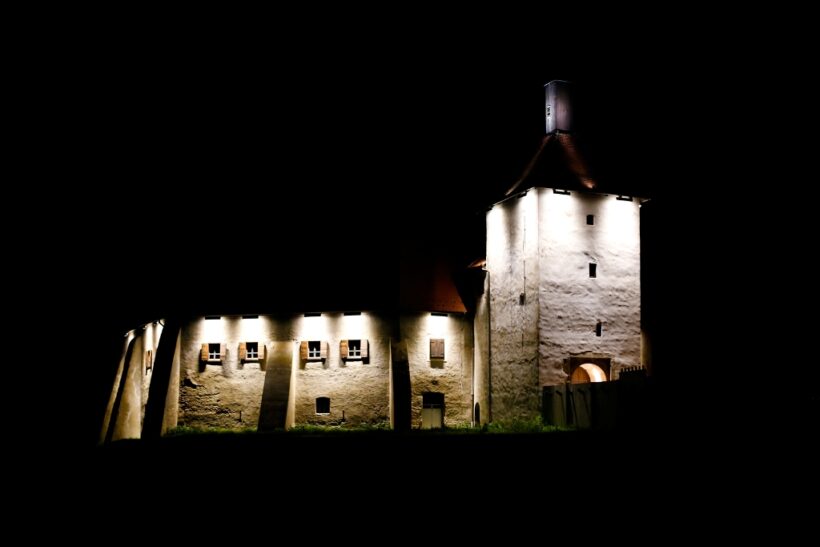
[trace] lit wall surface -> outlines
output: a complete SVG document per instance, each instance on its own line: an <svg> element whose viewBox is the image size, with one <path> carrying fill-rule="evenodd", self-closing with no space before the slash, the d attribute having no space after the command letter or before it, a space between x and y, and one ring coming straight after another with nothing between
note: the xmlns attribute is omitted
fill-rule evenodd
<svg viewBox="0 0 820 547"><path fill-rule="evenodd" d="M613 196L581 193L557 194L551 189L533 188L524 195L497 204L487 213L487 248L489 339L489 380L492 386L493 418L502 420L535 417L540 410L541 387L566 381L568 357L584 355L611 359L612 379L617 379L619 367L640 364L641 337L640 326L640 260L639 205L637 201L622 201ZM595 333L598 321L601 325L601 337ZM590 264L594 264L595 277L590 277Z"/></svg>

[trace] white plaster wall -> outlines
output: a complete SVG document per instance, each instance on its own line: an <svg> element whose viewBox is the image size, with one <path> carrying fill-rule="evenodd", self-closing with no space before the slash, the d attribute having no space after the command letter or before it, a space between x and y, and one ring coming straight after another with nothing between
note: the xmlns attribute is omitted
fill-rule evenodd
<svg viewBox="0 0 820 547"><path fill-rule="evenodd" d="M400 336L406 343L411 385L411 427L417 428L421 426L422 393L427 391L445 393L445 411L444 422L445 426L463 425L472 422L472 323L461 314L450 314L446 317L434 316L428 313L402 315L400 319ZM445 342L445 358L443 363L431 361L429 357L430 338L443 338Z"/></svg>
<svg viewBox="0 0 820 547"><path fill-rule="evenodd" d="M490 328L489 332L490 380L492 387L492 413L494 421L507 421L515 419L527 419L537 416L540 408L540 394L538 364L539 266L538 248L539 240L539 206L538 193L532 190L522 197L511 199L496 205L487 213L487 260Z"/></svg>
<svg viewBox="0 0 820 547"><path fill-rule="evenodd" d="M177 380L180 376L181 358L181 332L171 333L165 331L166 336L171 335L175 336L175 348L167 391L165 408L161 433L163 435L170 429L175 428L178 424L179 402L179 395L180 385Z"/></svg>
<svg viewBox="0 0 820 547"><path fill-rule="evenodd" d="M550 189L536 189L529 194L537 193L539 201L540 312L538 322L540 340L538 354L541 385L553 385L565 382L564 362L572 355L611 357L613 379L617 379L621 366L640 364L641 339L640 320L640 257L639 202L618 201L615 196L581 194L574 192L569 196L556 194ZM591 261L597 263L597 278L589 278L588 265ZM602 321L603 335L597 338L595 331L596 321ZM587 214L594 214L594 226L586 225Z"/></svg>
<svg viewBox="0 0 820 547"><path fill-rule="evenodd" d="M141 434L142 387L143 369L142 371L144 333L140 333L135 336L133 348L126 372L126 378L122 388L119 410L115 419L114 429L111 439L113 441L123 439L140 438Z"/></svg>
<svg viewBox="0 0 820 547"><path fill-rule="evenodd" d="M99 439L100 444L105 442L112 418L116 421L116 416L111 417L114 409L116 398L119 392L120 385L125 368L125 362L128 346L135 337L134 331L131 331L126 334L122 349L120 358L110 394L107 403Z"/></svg>
<svg viewBox="0 0 820 547"><path fill-rule="evenodd" d="M324 361L298 361L298 347L296 352L297 364L295 378L295 410L294 420L296 424L336 424L389 423L390 325L389 320L372 313L362 311L361 315L344 315L340 313L325 313L318 317L294 317L294 327L297 343L306 340L328 341L328 358ZM340 353L340 341L347 339L368 339L370 359L342 361ZM319 397L330 397L330 414L316 415L315 400Z"/></svg>
<svg viewBox="0 0 820 547"><path fill-rule="evenodd" d="M163 328L161 323L158 321L145 325L141 339L142 350L143 354L141 382L141 418L140 425L144 424L145 413L150 391L150 387L154 369L153 364L156 357L156 353L160 338ZM148 363L145 356L148 351L151 351L151 368L148 368Z"/></svg>
<svg viewBox="0 0 820 547"><path fill-rule="evenodd" d="M480 403L480 422L475 422L478 426L490 422L489 379L489 314L487 278L485 278L484 291L477 304L474 320L474 374L473 381L474 403Z"/></svg>

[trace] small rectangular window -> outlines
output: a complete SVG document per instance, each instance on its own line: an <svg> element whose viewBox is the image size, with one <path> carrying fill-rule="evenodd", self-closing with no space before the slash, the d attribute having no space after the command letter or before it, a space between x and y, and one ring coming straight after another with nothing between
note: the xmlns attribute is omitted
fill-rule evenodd
<svg viewBox="0 0 820 547"><path fill-rule="evenodd" d="M602 324L599 320L596 325L595 332L598 337L602 336Z"/></svg>
<svg viewBox="0 0 820 547"><path fill-rule="evenodd" d="M308 359L321 359L321 341L308 341Z"/></svg>
<svg viewBox="0 0 820 547"><path fill-rule="evenodd" d="M348 340L348 358L361 358L361 340Z"/></svg>
<svg viewBox="0 0 820 547"><path fill-rule="evenodd" d="M315 399L316 409L316 414L330 414L330 398L326 397L319 397Z"/></svg>
<svg viewBox="0 0 820 547"><path fill-rule="evenodd" d="M216 343L208 343L208 360L220 360L221 358L220 344Z"/></svg>
<svg viewBox="0 0 820 547"><path fill-rule="evenodd" d="M246 359L259 359L259 353L258 342L246 342Z"/></svg>
<svg viewBox="0 0 820 547"><path fill-rule="evenodd" d="M596 278L597 276L597 264L593 263L589 263L589 277L592 278Z"/></svg>
<svg viewBox="0 0 820 547"><path fill-rule="evenodd" d="M586 224L589 225L594 225L594 215L590 214L589 214L587 215L586 216Z"/></svg>
<svg viewBox="0 0 820 547"><path fill-rule="evenodd" d="M443 360L445 357L445 343L444 339L430 339L430 359L434 359Z"/></svg>

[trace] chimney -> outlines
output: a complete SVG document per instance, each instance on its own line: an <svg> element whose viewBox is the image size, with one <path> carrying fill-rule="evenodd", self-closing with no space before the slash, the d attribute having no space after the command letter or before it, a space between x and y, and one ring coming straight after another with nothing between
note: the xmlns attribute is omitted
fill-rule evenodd
<svg viewBox="0 0 820 547"><path fill-rule="evenodd" d="M570 82L559 80L554 80L545 85L545 115L546 133L549 134L557 131L562 132L568 132L572 131L572 110L571 105Z"/></svg>

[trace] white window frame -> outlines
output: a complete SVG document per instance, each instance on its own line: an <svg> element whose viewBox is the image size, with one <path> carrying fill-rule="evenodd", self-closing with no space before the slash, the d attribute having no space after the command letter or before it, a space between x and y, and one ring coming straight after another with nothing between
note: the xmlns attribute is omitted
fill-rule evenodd
<svg viewBox="0 0 820 547"><path fill-rule="evenodd" d="M208 346L208 360L221 360L221 344L217 344L209 343ZM216 350L215 352L211 349L215 346Z"/></svg>
<svg viewBox="0 0 820 547"><path fill-rule="evenodd" d="M259 342L246 342L246 359L255 359L253 360L259 359ZM256 349L251 349L249 344L256 344Z"/></svg>

